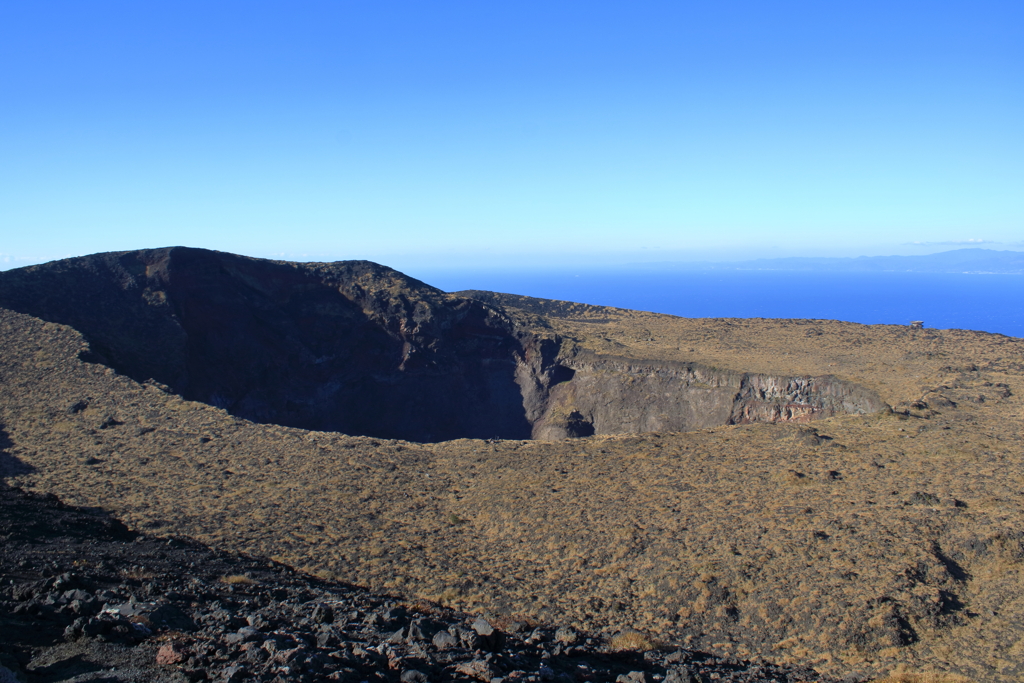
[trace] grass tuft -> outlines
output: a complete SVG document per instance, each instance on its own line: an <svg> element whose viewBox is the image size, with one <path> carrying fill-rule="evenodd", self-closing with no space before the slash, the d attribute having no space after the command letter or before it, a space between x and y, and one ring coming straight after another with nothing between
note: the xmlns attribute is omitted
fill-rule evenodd
<svg viewBox="0 0 1024 683"><path fill-rule="evenodd" d="M225 584L234 585L241 584L248 585L255 584L257 581L246 575L236 574L234 575L226 575L221 577L220 581Z"/></svg>
<svg viewBox="0 0 1024 683"><path fill-rule="evenodd" d="M970 679L959 675L946 673L894 673L884 678L873 681L870 683L975 683Z"/></svg>
<svg viewBox="0 0 1024 683"><path fill-rule="evenodd" d="M659 645L656 641L637 631L626 631L612 637L609 643L610 647L616 651L637 651L644 652L657 649Z"/></svg>

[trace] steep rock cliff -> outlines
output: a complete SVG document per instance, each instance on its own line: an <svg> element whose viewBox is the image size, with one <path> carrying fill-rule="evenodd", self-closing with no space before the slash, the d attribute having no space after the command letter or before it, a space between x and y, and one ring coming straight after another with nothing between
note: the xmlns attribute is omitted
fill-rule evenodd
<svg viewBox="0 0 1024 683"><path fill-rule="evenodd" d="M806 422L839 414L880 412L889 408L873 392L833 377L786 377L738 372L706 367L696 363L679 363L612 357L581 352L563 360L559 371L548 373L561 376L562 381L550 385L544 410L533 421L533 438L552 439L599 434L662 431L686 431L723 425L757 422Z"/></svg>

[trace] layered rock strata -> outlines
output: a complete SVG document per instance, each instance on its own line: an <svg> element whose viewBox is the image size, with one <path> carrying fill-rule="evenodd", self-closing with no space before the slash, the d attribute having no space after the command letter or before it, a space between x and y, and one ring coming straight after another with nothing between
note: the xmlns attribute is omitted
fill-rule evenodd
<svg viewBox="0 0 1024 683"><path fill-rule="evenodd" d="M699 364L600 356L584 352L564 362L554 374L565 379L548 387L541 414L533 420L533 438L548 439L608 434L666 431L686 431L717 426L761 422L789 422L800 423L841 414L864 414L887 410L888 406L873 392L830 376L804 376L790 377L738 372L706 367Z"/></svg>

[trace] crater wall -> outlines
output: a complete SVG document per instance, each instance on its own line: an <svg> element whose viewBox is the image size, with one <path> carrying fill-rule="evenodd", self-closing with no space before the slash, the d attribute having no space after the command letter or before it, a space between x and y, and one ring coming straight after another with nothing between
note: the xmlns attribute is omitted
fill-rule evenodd
<svg viewBox="0 0 1024 683"><path fill-rule="evenodd" d="M89 340L91 359L142 382L153 381L188 399L211 404L253 421L317 430L428 442L460 438L555 439L627 432L680 431L747 422L801 422L842 413L873 412L887 408L872 392L831 377L781 377L737 372L701 366L595 355L577 348L576 343L515 322L500 305L443 292L386 267L367 262L293 263L255 259L201 249L173 248L101 254L0 273L0 306L76 328Z"/></svg>
<svg viewBox="0 0 1024 683"><path fill-rule="evenodd" d="M807 422L840 414L862 414L887 410L888 406L873 392L831 376L778 376L730 371L701 365L640 360L583 353L563 361L562 380L549 386L543 411L533 421L533 438L552 439L599 434L662 431L687 431L723 425L759 422Z"/></svg>
<svg viewBox="0 0 1024 683"><path fill-rule="evenodd" d="M142 383L151 379L188 399L215 405L252 421L325 431L422 441L439 441L462 437L529 438L531 427L524 417L521 394L515 379L514 350L519 346L510 321L496 309L473 299L453 297L386 267L367 262L304 264L261 260L217 252L181 247L96 255L0 273L0 305L50 321L70 325L85 335L92 351L89 360L106 364Z"/></svg>

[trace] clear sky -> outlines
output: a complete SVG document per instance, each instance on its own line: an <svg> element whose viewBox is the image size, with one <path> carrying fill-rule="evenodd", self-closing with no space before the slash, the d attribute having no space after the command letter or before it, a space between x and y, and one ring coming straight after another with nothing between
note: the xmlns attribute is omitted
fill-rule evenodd
<svg viewBox="0 0 1024 683"><path fill-rule="evenodd" d="M927 253L969 244L1024 250L1024 2L909 1L577 2L203 1L13 0L0 4L0 268L93 252L179 244L300 260L368 258L402 268L472 265L600 264L644 260L715 260L768 256Z"/></svg>

